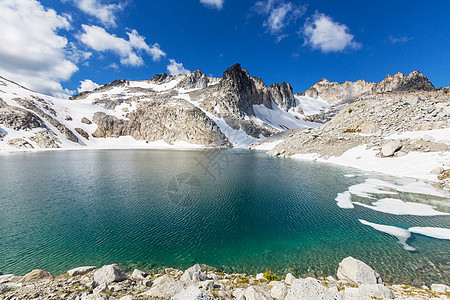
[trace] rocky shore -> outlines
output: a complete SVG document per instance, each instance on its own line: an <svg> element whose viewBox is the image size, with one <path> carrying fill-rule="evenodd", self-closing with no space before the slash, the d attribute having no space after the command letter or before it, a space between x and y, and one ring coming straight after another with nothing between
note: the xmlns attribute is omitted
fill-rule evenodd
<svg viewBox="0 0 450 300"><path fill-rule="evenodd" d="M334 300L395 299L448 299L450 295L450 287L444 284L439 283L419 288L406 285L388 285L384 283L380 275L365 263L352 257L347 257L339 265L336 277L318 278L296 278L290 273L280 277L268 271L256 275L238 274L228 274L216 271L212 268L205 265L201 266L197 264L185 271L168 268L159 272L147 273L136 269L130 274L123 273L116 264L106 265L99 269L92 266L79 267L69 270L66 274L55 277L50 273L42 270L34 270L24 276L16 276L12 274L0 275L0 299L10 300L15 299L69 299L73 300L102 299L119 299L123 300L146 299L202 300L214 299L261 300L327 299Z"/></svg>

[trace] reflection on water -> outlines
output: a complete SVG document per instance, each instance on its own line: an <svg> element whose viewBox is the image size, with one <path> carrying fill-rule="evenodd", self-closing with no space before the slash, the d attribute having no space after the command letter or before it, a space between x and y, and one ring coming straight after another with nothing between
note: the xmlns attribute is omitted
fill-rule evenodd
<svg viewBox="0 0 450 300"><path fill-rule="evenodd" d="M338 264L345 257L351 255L371 265L389 282L405 282L417 284L450 281L449 264L450 242L413 233L407 243L417 251L406 251L394 236L376 230L363 224L359 220L401 228L424 227L450 228L449 216L436 216L392 215L357 205L352 209L340 209L335 202L336 195L366 181L367 176L348 177L349 170L324 164L272 158L263 154L248 151L218 150L198 151L101 150L97 151L66 151L47 153L23 153L0 156L0 173L5 175L0 182L0 271L22 274L38 267L58 274L76 266L114 263L144 269L171 267L184 269L197 262L207 264L228 272L258 273L269 267L275 272L283 274L289 271L299 275L335 275ZM444 199L437 196L424 197L391 188L386 189L396 193L395 198L436 206L436 210L448 212ZM375 202L386 195L367 200L352 194L352 200Z"/></svg>

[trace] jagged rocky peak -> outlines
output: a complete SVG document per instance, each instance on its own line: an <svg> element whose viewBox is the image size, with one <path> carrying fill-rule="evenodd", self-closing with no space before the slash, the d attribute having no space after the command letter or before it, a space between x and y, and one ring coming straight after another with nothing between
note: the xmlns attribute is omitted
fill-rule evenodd
<svg viewBox="0 0 450 300"><path fill-rule="evenodd" d="M296 101L294 97L293 90L290 84L285 82L281 84L275 83L270 86L269 85L268 91L269 90L273 101L281 108L287 111L291 108L296 106Z"/></svg>
<svg viewBox="0 0 450 300"><path fill-rule="evenodd" d="M376 85L376 92L406 91L417 90L431 91L435 89L434 85L429 81L428 77L416 70L412 72L408 75L403 75L405 74L399 72L393 76L389 75L382 81Z"/></svg>
<svg viewBox="0 0 450 300"><path fill-rule="evenodd" d="M174 76L173 75L169 75L165 73L161 74L157 74L153 76L150 80L151 81L155 83L162 84L173 80L174 78Z"/></svg>
<svg viewBox="0 0 450 300"><path fill-rule="evenodd" d="M184 76L184 78L177 84L176 88L193 89L199 89L206 88L210 82L208 77L204 74L199 70L199 69L195 71L182 76Z"/></svg>

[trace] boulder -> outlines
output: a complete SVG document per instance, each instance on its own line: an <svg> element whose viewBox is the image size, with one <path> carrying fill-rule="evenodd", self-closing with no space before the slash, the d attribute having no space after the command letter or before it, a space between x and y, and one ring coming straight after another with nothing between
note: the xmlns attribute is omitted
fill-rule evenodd
<svg viewBox="0 0 450 300"><path fill-rule="evenodd" d="M182 281L194 281L194 282L206 280L207 278L206 274L201 271L201 267L197 264L187 269L183 274L180 279Z"/></svg>
<svg viewBox="0 0 450 300"><path fill-rule="evenodd" d="M43 270L37 269L34 270L24 276L21 280L22 283L26 283L37 282L44 280L53 280L53 278L54 278L52 274Z"/></svg>
<svg viewBox="0 0 450 300"><path fill-rule="evenodd" d="M72 269L68 271L67 272L69 276L77 276L84 275L96 269L96 267L92 266L82 266L84 267L80 267Z"/></svg>
<svg viewBox="0 0 450 300"><path fill-rule="evenodd" d="M131 277L134 278L143 280L144 279L148 276L148 274L144 272L137 269L135 269L132 274Z"/></svg>
<svg viewBox="0 0 450 300"><path fill-rule="evenodd" d="M255 286L251 286L247 288L244 293L244 296L246 300L271 300L272 298L272 297L262 290L259 289Z"/></svg>
<svg viewBox="0 0 450 300"><path fill-rule="evenodd" d="M291 287L286 296L284 300L308 300L312 299L321 300L334 300L338 298L338 294L336 290L329 289L321 284L317 279L311 278L307 278L305 279L295 279L292 283Z"/></svg>
<svg viewBox="0 0 450 300"><path fill-rule="evenodd" d="M214 299L207 294L207 293L197 287L193 285L190 286L184 289L173 297L172 300L205 300Z"/></svg>
<svg viewBox="0 0 450 300"><path fill-rule="evenodd" d="M109 287L108 287L107 283L103 283L99 285L93 290L93 294L98 294L104 292L109 291Z"/></svg>
<svg viewBox="0 0 450 300"><path fill-rule="evenodd" d="M344 280L357 285L366 284L383 284L382 280L379 274L374 271L373 269L363 262L352 257L348 257L341 261L338 268L337 275L338 279Z"/></svg>
<svg viewBox="0 0 450 300"><path fill-rule="evenodd" d="M127 276L119 270L119 267L115 264L111 264L113 265L106 265L101 268L94 273L94 281L98 284L106 283L119 282L127 279Z"/></svg>
<svg viewBox="0 0 450 300"><path fill-rule="evenodd" d="M164 284L175 282L175 278L174 280L170 275L164 274L166 275L161 276L157 278L153 281L153 287Z"/></svg>
<svg viewBox="0 0 450 300"><path fill-rule="evenodd" d="M296 278L290 273L288 273L285 278L285 283L291 285L292 283Z"/></svg>
<svg viewBox="0 0 450 300"><path fill-rule="evenodd" d="M388 157L393 155L396 151L400 150L402 146L400 141L398 140L394 140L390 141L384 145L383 144L382 150L382 154L384 157Z"/></svg>
<svg viewBox="0 0 450 300"><path fill-rule="evenodd" d="M275 299L277 300L281 300L284 299L288 291L288 287L284 283L280 282L276 282L276 284L274 285L270 291L270 295Z"/></svg>
<svg viewBox="0 0 450 300"><path fill-rule="evenodd" d="M184 286L181 282L173 280L173 282L166 283L157 285L158 286L154 286L149 290L143 293L142 296L154 297L155 298L169 299L180 292L184 287Z"/></svg>
<svg viewBox="0 0 450 300"><path fill-rule="evenodd" d="M374 298L389 299L394 299L395 297L394 292L381 284L366 284L359 286L360 293L364 296L369 297L370 299Z"/></svg>
<svg viewBox="0 0 450 300"><path fill-rule="evenodd" d="M8 286L4 285L5 284L0 284L0 295L9 291L9 290Z"/></svg>
<svg viewBox="0 0 450 300"><path fill-rule="evenodd" d="M264 276L264 274L262 273L260 273L256 275L256 280L267 281L268 281Z"/></svg>
<svg viewBox="0 0 450 300"><path fill-rule="evenodd" d="M431 290L437 293L445 293L450 292L450 287L446 285L442 284L432 284L431 286Z"/></svg>

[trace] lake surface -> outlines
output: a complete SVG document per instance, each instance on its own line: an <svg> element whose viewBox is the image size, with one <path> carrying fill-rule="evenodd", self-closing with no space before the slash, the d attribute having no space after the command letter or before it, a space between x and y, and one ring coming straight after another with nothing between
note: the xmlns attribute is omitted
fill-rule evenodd
<svg viewBox="0 0 450 300"><path fill-rule="evenodd" d="M406 251L395 237L362 224L358 219L405 228L420 226L450 228L450 216L423 217L407 215L393 215L358 206L353 209L342 209L336 205L335 197L353 185L363 182L368 176L347 177L352 170L323 164L270 157L258 152L225 150L177 151L142 150L91 150L4 154L0 156L0 270L4 273L24 274L35 268L41 268L59 275L77 266L115 263L131 269L135 267L147 270L169 267L184 269L198 263L210 265L226 272L245 272L255 274L267 268L280 275L285 275L288 271L298 275L335 276L339 261L350 255L370 264L387 282L417 284L439 282L450 282L450 242L413 233L408 242L417 251Z"/></svg>

